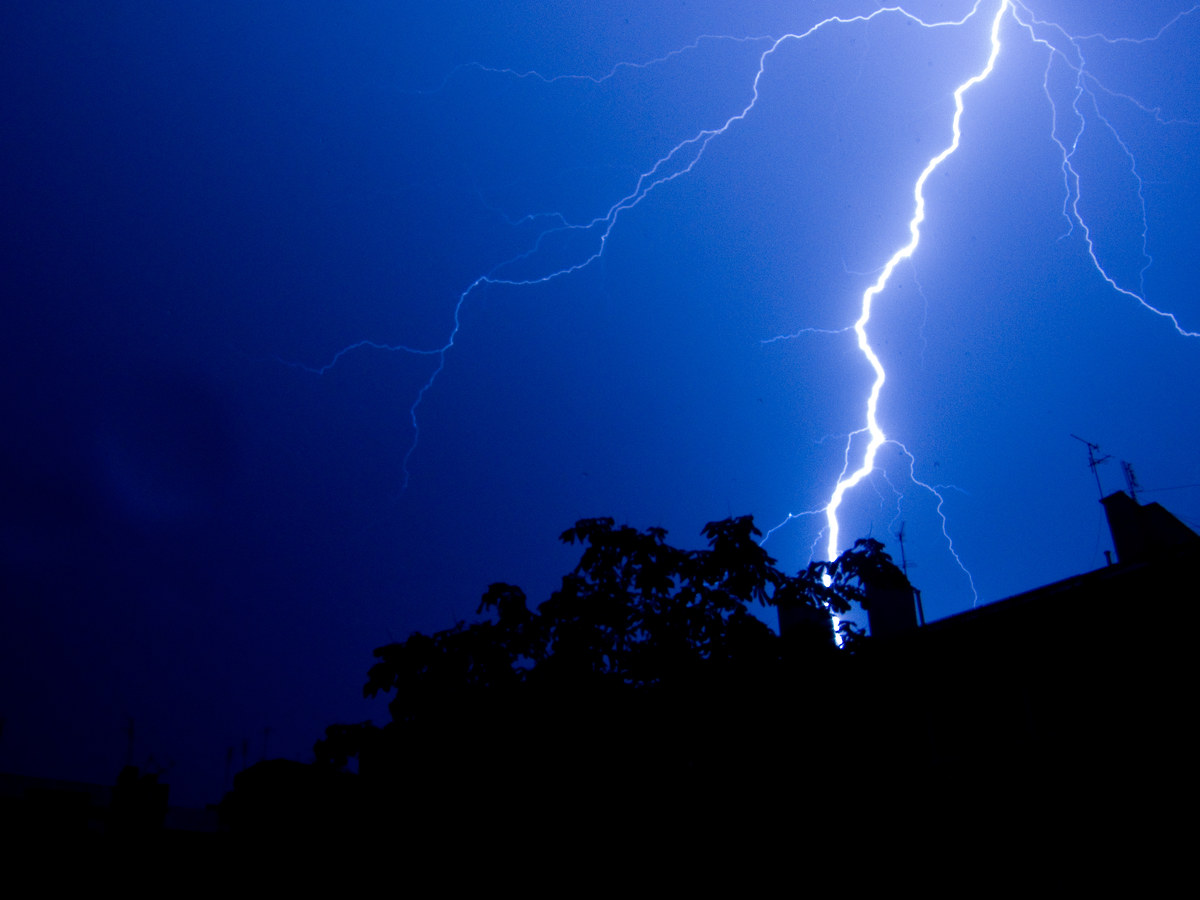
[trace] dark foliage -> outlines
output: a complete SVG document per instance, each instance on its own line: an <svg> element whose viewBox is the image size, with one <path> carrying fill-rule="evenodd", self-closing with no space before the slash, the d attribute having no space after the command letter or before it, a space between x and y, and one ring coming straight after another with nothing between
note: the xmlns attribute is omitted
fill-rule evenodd
<svg viewBox="0 0 1200 900"><path fill-rule="evenodd" d="M670 546L661 527L639 531L606 518L579 520L561 539L582 548L581 560L550 598L532 611L521 588L497 583L484 592L478 611L486 619L377 648L363 694L389 696L390 724L333 725L316 747L319 764L342 770L355 758L378 819L405 807L424 829L452 829L452 821L466 813L496 829L555 821L587 830L646 826L667 816L676 826L732 813L756 795L742 793L738 767L766 749L795 741L795 720L777 713L784 706L809 723L827 717L822 695L800 686L807 679L833 679L843 655L834 649L828 611L840 613L865 600L864 584L895 569L877 541L862 541L833 563L814 564L798 576L784 575L756 539L761 536L749 516L706 525L707 550L689 551ZM785 642L750 611L753 606L773 606L807 615L815 625L800 642ZM818 724L791 754L816 760L837 751Z"/></svg>

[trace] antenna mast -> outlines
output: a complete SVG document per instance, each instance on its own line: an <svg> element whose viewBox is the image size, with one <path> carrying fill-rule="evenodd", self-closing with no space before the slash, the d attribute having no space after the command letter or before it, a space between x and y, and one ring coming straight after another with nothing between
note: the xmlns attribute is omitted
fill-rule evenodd
<svg viewBox="0 0 1200 900"><path fill-rule="evenodd" d="M1088 448L1089 464L1095 478L1100 499L1103 500L1104 496L1098 473L1098 465L1110 459L1111 455L1105 455L1097 458L1097 454L1100 450L1099 446L1076 435L1070 434L1071 437L1085 444Z"/></svg>
<svg viewBox="0 0 1200 900"><path fill-rule="evenodd" d="M907 581L908 578L908 567L904 542L906 522L902 521L899 530L895 533L900 546L902 569ZM913 594L916 611L918 615L918 623L922 628L925 624L925 619L922 600L920 592L908 582Z"/></svg>
<svg viewBox="0 0 1200 900"><path fill-rule="evenodd" d="M1122 459L1121 463L1130 496L1137 502L1138 500L1137 494L1140 489L1140 486L1136 478L1132 465Z"/></svg>
<svg viewBox="0 0 1200 900"><path fill-rule="evenodd" d="M905 535L904 531L906 523L902 521L899 529L896 533L900 548L902 565L902 569L906 577L908 576L908 571L904 540Z"/></svg>

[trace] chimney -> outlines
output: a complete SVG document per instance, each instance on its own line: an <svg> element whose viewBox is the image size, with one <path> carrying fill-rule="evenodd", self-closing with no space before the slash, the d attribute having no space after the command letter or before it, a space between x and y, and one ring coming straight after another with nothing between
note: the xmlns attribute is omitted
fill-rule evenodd
<svg viewBox="0 0 1200 900"><path fill-rule="evenodd" d="M1200 537L1158 503L1142 505L1134 498L1124 492L1117 492L1102 499L1118 561L1122 564L1145 562L1187 546L1200 550Z"/></svg>

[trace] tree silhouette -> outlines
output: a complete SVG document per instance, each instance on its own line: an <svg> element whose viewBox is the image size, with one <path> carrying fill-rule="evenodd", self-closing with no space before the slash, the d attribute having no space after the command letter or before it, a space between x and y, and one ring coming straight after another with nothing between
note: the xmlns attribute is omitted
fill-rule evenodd
<svg viewBox="0 0 1200 900"><path fill-rule="evenodd" d="M464 810L495 829L553 821L594 830L668 818L674 823L709 821L745 802L735 761L793 739L795 721L777 713L787 707L819 729L825 701L812 679L834 679L839 664L829 616L868 602L866 587L877 573L895 570L879 542L862 541L833 563L814 563L798 576L785 575L757 541L761 534L748 516L709 523L703 530L709 547L691 551L670 546L661 527L640 531L605 518L580 520L560 538L582 548L581 559L550 598L532 611L521 588L499 582L486 589L477 612L486 619L377 648L363 695L389 695L389 724L332 725L315 748L319 764L341 771L355 758L378 820L403 807L428 828L450 828ZM754 607L776 606L812 624L799 642L788 643L751 612ZM811 744L819 757L832 745L824 738Z"/></svg>

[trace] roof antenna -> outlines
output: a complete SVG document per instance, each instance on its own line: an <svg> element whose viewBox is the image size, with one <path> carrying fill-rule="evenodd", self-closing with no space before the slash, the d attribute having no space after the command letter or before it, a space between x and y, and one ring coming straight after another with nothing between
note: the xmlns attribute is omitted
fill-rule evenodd
<svg viewBox="0 0 1200 900"><path fill-rule="evenodd" d="M1121 463L1129 493L1136 503L1138 500L1137 494L1140 489L1140 486L1137 480L1132 465L1122 459Z"/></svg>
<svg viewBox="0 0 1200 900"><path fill-rule="evenodd" d="M900 547L902 567L906 580L908 579L908 567L904 542L906 522L902 521L899 529L896 534ZM918 623L920 627L924 627L925 623L925 617L921 595L919 590L911 586L911 580L908 585L912 588L918 619Z"/></svg>
<svg viewBox="0 0 1200 900"><path fill-rule="evenodd" d="M1101 447L1076 435L1070 434L1071 437L1085 444L1088 448L1089 460L1089 465L1095 478L1100 498L1103 501L1104 496L1097 469L1098 465L1110 459L1111 455L1105 455L1101 457L1096 457Z"/></svg>

